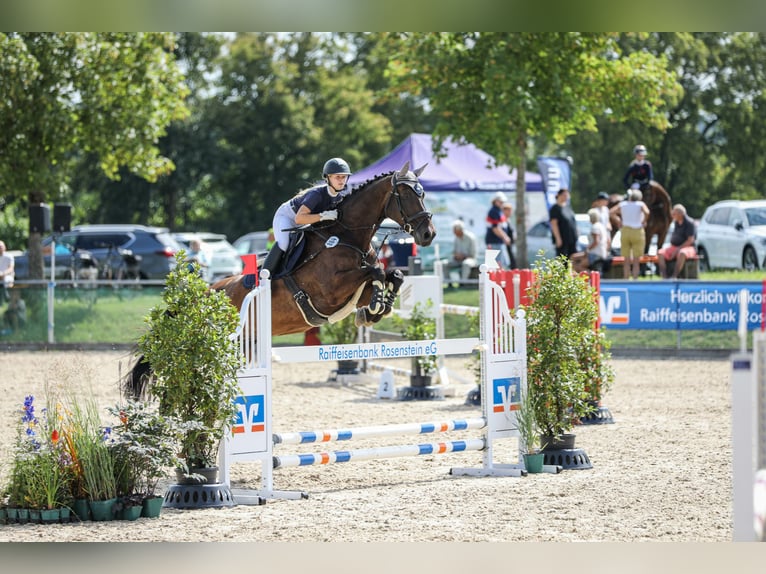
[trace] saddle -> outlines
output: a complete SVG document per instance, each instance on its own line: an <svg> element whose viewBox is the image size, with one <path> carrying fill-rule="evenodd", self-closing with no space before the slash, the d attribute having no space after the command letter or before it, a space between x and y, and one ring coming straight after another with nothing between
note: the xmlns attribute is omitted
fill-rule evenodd
<svg viewBox="0 0 766 574"><path fill-rule="evenodd" d="M309 224L295 228L289 232L289 241L287 250L283 256L278 267L275 271L273 279L277 279L289 274L296 266L305 248L306 243L305 238L305 231L310 225Z"/></svg>

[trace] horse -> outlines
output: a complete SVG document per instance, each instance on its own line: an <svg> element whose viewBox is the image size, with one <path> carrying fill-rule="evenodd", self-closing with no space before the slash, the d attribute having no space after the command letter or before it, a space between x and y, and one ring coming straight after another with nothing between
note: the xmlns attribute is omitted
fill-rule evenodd
<svg viewBox="0 0 766 574"><path fill-rule="evenodd" d="M648 207L650 212L645 230L646 239L644 253L648 253L652 236L656 235L658 250L663 245L672 220L671 209L672 202L670 196L661 184L652 180L642 189L643 201ZM619 216L615 214L610 214L610 221L612 225L612 238L621 226L621 221ZM608 208L610 209L624 199L624 195L616 194L610 194Z"/></svg>
<svg viewBox="0 0 766 574"><path fill-rule="evenodd" d="M421 246L429 246L437 234L424 203L425 193L418 179L427 164L413 171L407 161L400 170L378 176L361 184L339 203L337 220L298 227L303 234L303 248L295 263L287 273L277 270L271 284L272 300L272 336L305 332L327 322L335 323L356 311L355 324L369 326L390 314L403 280L402 271L395 269L385 270L372 246L372 238L384 219L389 218L397 222ZM253 285L242 274L218 280L209 289L225 292L238 311ZM144 396L145 387L151 377L151 367L139 356L123 382L125 392L136 399ZM289 249L282 261L292 259Z"/></svg>

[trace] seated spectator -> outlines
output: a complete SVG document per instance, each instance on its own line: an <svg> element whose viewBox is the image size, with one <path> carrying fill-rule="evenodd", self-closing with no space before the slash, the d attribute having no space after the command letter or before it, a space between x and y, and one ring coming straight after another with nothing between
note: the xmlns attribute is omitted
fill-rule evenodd
<svg viewBox="0 0 766 574"><path fill-rule="evenodd" d="M598 208L592 208L587 212L592 225L589 234L589 244L584 252L580 252L576 253L571 256L574 270L578 272L588 270L603 272L608 258L608 233L601 220L600 214Z"/></svg>
<svg viewBox="0 0 766 574"><path fill-rule="evenodd" d="M25 301L21 298L19 289L12 289L8 306L4 313L3 318L4 327L3 334L10 334L22 328L26 325L27 314Z"/></svg>
<svg viewBox="0 0 766 574"><path fill-rule="evenodd" d="M460 268L460 276L462 280L469 279L471 272L477 265L477 247L475 235L469 230L465 229L464 223L460 220L455 220L453 224L454 241L452 258L447 265L448 269Z"/></svg>
<svg viewBox="0 0 766 574"><path fill-rule="evenodd" d="M675 204L671 212L672 217L675 224L674 229L672 233L669 246L663 248L658 251L658 265L662 278L677 278L688 257L696 257L696 251L694 244L696 233L696 228L693 220L688 217L685 207L681 204ZM667 270L667 261L675 261L672 274L669 276Z"/></svg>

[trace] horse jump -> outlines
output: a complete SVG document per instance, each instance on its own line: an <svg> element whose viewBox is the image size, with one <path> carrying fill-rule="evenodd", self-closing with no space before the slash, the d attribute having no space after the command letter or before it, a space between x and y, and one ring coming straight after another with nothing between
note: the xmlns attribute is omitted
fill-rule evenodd
<svg viewBox="0 0 766 574"><path fill-rule="evenodd" d="M274 490L273 470L277 468L475 450L483 453L481 466L472 468L452 468L450 474L465 476L525 476L520 440L518 462L502 464L494 461L493 442L501 438L519 438L514 412L526 383L526 324L522 313L515 319L511 318L502 290L488 279L488 267L485 263L480 270L481 306L481 338L344 345L329 345L313 347L281 347L275 350L282 362L308 362L363 358L376 355L380 358L400 358L428 354L465 354L478 347L482 352L482 417L474 419L322 430L277 434L272 432L272 391L270 313L270 283L267 276L242 305L240 329L236 332L243 355L243 364L238 376L242 393L238 398L239 414L221 451L220 464L222 482L229 483L229 464L238 461L258 461L262 462L261 489L247 494L262 501L271 498L307 498L306 492ZM482 437L462 440L321 453L274 455L275 445L341 441L404 434L418 434L482 428ZM558 467L548 466L545 471L557 473Z"/></svg>

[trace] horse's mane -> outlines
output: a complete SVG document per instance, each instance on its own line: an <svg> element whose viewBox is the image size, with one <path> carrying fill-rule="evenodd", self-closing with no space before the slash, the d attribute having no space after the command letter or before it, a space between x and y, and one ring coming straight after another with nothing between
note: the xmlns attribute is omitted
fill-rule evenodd
<svg viewBox="0 0 766 574"><path fill-rule="evenodd" d="M367 180L353 188L350 195L352 195L358 191L360 191L370 185L381 180L383 178L391 176L395 171L391 171L389 172L377 175L372 178Z"/></svg>

